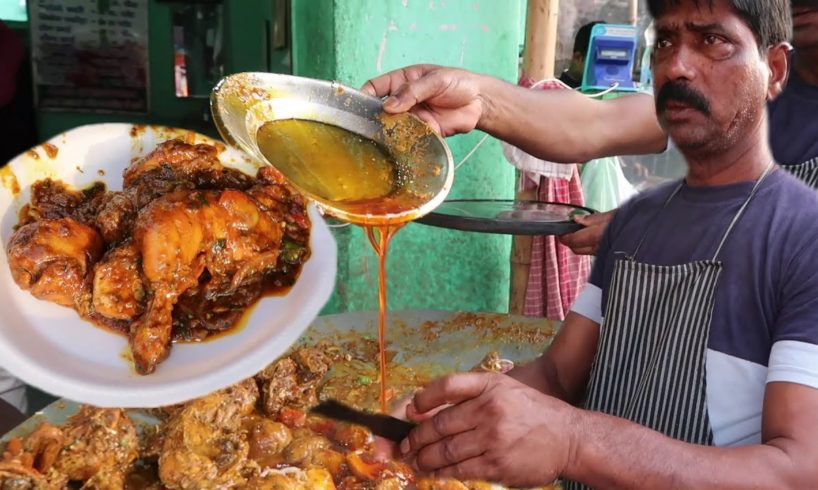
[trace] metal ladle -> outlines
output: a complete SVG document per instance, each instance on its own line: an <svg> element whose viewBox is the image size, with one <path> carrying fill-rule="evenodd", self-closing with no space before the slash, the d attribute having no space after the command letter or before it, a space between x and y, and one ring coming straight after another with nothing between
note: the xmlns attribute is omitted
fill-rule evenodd
<svg viewBox="0 0 818 490"><path fill-rule="evenodd" d="M386 224L400 224L427 214L443 202L451 187L454 174L452 155L445 141L425 123L411 114L385 114L381 100L339 83L272 73L240 73L223 78L211 93L211 108L216 126L225 141L240 148L258 160L276 168L304 195L316 202L330 214L342 220L361 225ZM319 122L339 127L373 141L385 149L402 172L396 191L409 198L410 208L397 206L388 197L368 208L353 208L340 201L329 199L313 188L298 185L293 170L264 156L259 147L257 134L265 123L289 119ZM367 162L362 160L354 172L365 172ZM310 160L300 160L299 165L310 166Z"/></svg>

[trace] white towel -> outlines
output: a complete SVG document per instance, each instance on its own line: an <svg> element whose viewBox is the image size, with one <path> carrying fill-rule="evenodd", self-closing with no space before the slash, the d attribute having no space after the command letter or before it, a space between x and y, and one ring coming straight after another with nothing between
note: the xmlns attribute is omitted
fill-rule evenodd
<svg viewBox="0 0 818 490"><path fill-rule="evenodd" d="M508 162L523 172L528 174L532 174L531 179L538 183L540 176L547 178L569 180L572 178L575 164L556 163L539 159L514 146L504 142L501 143L504 155Z"/></svg>

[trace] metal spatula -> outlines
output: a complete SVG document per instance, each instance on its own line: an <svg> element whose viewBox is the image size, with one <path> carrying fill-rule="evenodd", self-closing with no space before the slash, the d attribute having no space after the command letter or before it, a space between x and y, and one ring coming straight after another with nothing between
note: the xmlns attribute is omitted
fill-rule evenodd
<svg viewBox="0 0 818 490"><path fill-rule="evenodd" d="M370 413L352 408L334 400L327 400L312 408L311 412L320 415L336 420L348 422L363 426L369 429L372 433L376 435L397 443L401 442L416 425L416 424L395 418L387 415Z"/></svg>

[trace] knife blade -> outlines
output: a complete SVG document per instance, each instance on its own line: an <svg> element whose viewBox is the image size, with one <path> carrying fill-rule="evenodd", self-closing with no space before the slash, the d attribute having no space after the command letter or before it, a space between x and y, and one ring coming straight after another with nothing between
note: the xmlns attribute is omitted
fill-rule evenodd
<svg viewBox="0 0 818 490"><path fill-rule="evenodd" d="M367 428L374 434L399 444L417 424L386 415L370 413L353 408L334 400L327 400L312 408L310 412L336 420L353 423Z"/></svg>

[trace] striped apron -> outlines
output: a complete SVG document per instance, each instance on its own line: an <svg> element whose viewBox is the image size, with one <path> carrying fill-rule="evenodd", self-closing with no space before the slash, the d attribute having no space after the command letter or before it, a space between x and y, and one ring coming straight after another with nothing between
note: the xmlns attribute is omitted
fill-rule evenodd
<svg viewBox="0 0 818 490"><path fill-rule="evenodd" d="M584 408L623 418L655 430L673 438L695 444L712 444L712 434L706 404L705 357L713 308L716 284L723 267L718 258L723 246L762 182L774 166L771 162L739 209L723 236L712 259L671 266L660 266L637 262L636 257L647 233L642 236L633 254L616 261L610 285L597 351L592 368ZM588 488L576 482L566 482L566 490ZM681 183L663 205L663 210L682 188Z"/></svg>
<svg viewBox="0 0 818 490"><path fill-rule="evenodd" d="M818 189L818 157L817 157L803 163L795 165L782 165L782 168L790 173L800 180L801 180L813 189Z"/></svg>

